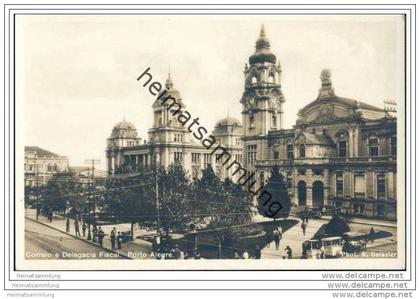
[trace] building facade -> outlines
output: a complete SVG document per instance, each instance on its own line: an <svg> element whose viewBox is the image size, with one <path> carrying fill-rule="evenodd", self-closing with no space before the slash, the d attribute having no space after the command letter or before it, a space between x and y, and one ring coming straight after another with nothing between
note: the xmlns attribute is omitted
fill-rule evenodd
<svg viewBox="0 0 420 299"><path fill-rule="evenodd" d="M254 172L259 184L253 187L264 185L274 165L278 165L285 178L293 204L298 207L335 207L350 215L396 220L397 180L397 144L395 111L376 107L353 99L337 96L333 89L330 70L323 70L320 77L321 81L318 97L299 111L296 123L293 128L285 129L283 125L285 99L281 86L281 65L270 49L270 43L262 27L254 55L250 56L244 71L244 91L240 101L242 108L242 124L231 116L218 121L212 133L218 141L250 173ZM106 155L109 174L113 175L135 171L137 167L157 163L164 166L180 161L192 178L199 177L203 168L210 165L221 179L232 176L235 168L226 169L212 152L192 140L190 132L173 117L170 109L158 100L153 105L154 121L147 141L142 141L132 123L124 121L115 125L107 143ZM174 96L185 109L185 105L170 76L165 84L169 95Z"/></svg>
<svg viewBox="0 0 420 299"><path fill-rule="evenodd" d="M275 55L270 52L270 45L263 28L256 44L256 52L249 59L249 64L245 68L245 89L241 100L244 129L243 144L245 169L255 172L261 185L269 176L273 166L278 165L286 180L292 201L295 206L310 207L336 207L351 215L396 220L397 183L396 178L397 139L396 134L397 124L395 114L388 109L383 109L352 99L337 96L333 90L330 70L322 70L321 75L321 86L317 98L299 111L296 123L292 129L284 129L282 124L284 99L281 89L280 79L281 69Z"/></svg>
<svg viewBox="0 0 420 299"><path fill-rule="evenodd" d="M222 165L222 159L218 159L216 154L212 155L212 149L207 149L200 143L196 143L188 129L181 124L173 110L178 109L157 99L152 106L154 119L148 134L148 140L141 141L133 124L125 120L115 125L110 136L107 140L106 156L108 173L112 175L135 173L138 168L156 164L166 167L175 162L182 164L191 179L200 178L202 169L210 165L221 180L231 176L233 169L228 169ZM218 121L215 126L212 135L216 138L216 142L224 147L238 161L242 161L242 124L236 119L229 116ZM166 82L166 96L173 96L184 110L186 106L180 93L174 86L170 74Z"/></svg>
<svg viewBox="0 0 420 299"><path fill-rule="evenodd" d="M60 172L67 171L69 167L69 161L68 157L58 155L36 146L25 146L24 172L24 176L25 186L34 187L38 186L45 185L48 181L55 173Z"/></svg>

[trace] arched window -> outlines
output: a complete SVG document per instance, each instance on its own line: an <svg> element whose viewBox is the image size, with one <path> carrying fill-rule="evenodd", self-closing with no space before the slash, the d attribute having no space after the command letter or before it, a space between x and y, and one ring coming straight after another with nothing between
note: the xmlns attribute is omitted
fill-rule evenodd
<svg viewBox="0 0 420 299"><path fill-rule="evenodd" d="M249 125L252 129L254 126L254 114L255 113L251 112L249 114Z"/></svg>
<svg viewBox="0 0 420 299"><path fill-rule="evenodd" d="M276 128L277 126L277 112L275 111L273 111L272 116L272 128Z"/></svg>
<svg viewBox="0 0 420 299"><path fill-rule="evenodd" d="M275 79L275 76L273 72L271 72L269 73L268 82L270 83L274 83Z"/></svg>
<svg viewBox="0 0 420 299"><path fill-rule="evenodd" d="M305 145L303 144L302 143L299 147L299 156L302 158L306 157L305 156Z"/></svg>
<svg viewBox="0 0 420 299"><path fill-rule="evenodd" d="M348 149L347 151L348 145L348 137L349 135L347 131L340 131L336 133L337 141L337 153L338 157L347 157L348 155Z"/></svg>
<svg viewBox="0 0 420 299"><path fill-rule="evenodd" d="M252 74L251 81L252 84L256 84L258 82L257 77L257 75L256 74Z"/></svg>

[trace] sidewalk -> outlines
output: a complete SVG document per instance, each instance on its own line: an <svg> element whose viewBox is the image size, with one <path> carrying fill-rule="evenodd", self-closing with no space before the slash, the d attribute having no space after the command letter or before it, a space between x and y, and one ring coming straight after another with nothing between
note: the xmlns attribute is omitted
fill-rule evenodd
<svg viewBox="0 0 420 299"><path fill-rule="evenodd" d="M130 230L130 224L116 224L114 225L103 225L101 226L105 233L106 234L103 243L103 248L110 251L118 253L122 256L132 259L155 259L149 255L152 251L152 243L139 239L136 239L122 244L122 249L111 249L110 233L113 227L115 227L117 232L120 231L126 231ZM86 233L86 237L75 237L75 231L74 220L70 218L70 232L66 233L66 219L60 216L55 216L51 224L46 217L39 215L38 221L36 218L36 212L32 209L27 209L25 215L26 217L70 235L77 238L95 245L99 247L99 244L86 239L87 235L87 230ZM135 229L133 234L136 236L142 234L151 233L144 230ZM81 224L80 226L80 233L82 234Z"/></svg>

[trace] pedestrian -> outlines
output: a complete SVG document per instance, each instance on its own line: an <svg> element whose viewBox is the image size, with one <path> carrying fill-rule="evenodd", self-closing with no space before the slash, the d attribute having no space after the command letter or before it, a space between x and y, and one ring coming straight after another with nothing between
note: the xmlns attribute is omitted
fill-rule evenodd
<svg viewBox="0 0 420 299"><path fill-rule="evenodd" d="M277 251L278 250L280 245L280 233L278 229L275 229L273 233L273 239L275 243L275 247Z"/></svg>
<svg viewBox="0 0 420 299"><path fill-rule="evenodd" d="M236 249L234 252L234 259L241 259L240 255L238 253Z"/></svg>
<svg viewBox="0 0 420 299"><path fill-rule="evenodd" d="M85 221L83 221L82 228L82 233L83 237L85 237L87 226Z"/></svg>
<svg viewBox="0 0 420 299"><path fill-rule="evenodd" d="M70 221L68 217L67 216L66 225L66 232L69 233L70 231Z"/></svg>
<svg viewBox="0 0 420 299"><path fill-rule="evenodd" d="M111 243L111 247L113 251L115 249L116 233L116 229L114 226L113 229L111 231L110 235Z"/></svg>
<svg viewBox="0 0 420 299"><path fill-rule="evenodd" d="M375 235L376 233L373 227L371 227L369 234L369 238L372 243L374 242Z"/></svg>
<svg viewBox="0 0 420 299"><path fill-rule="evenodd" d="M320 257L321 259L325 259L326 258L326 254L324 245L322 243L322 245L320 249Z"/></svg>
<svg viewBox="0 0 420 299"><path fill-rule="evenodd" d="M174 258L177 259L181 259L181 251L178 244L175 245L174 254Z"/></svg>
<svg viewBox="0 0 420 299"><path fill-rule="evenodd" d="M306 241L302 243L302 259L306 259L307 257L308 241Z"/></svg>
<svg viewBox="0 0 420 299"><path fill-rule="evenodd" d="M92 231L92 242L97 242L98 230L96 226L97 225L94 225Z"/></svg>
<svg viewBox="0 0 420 299"><path fill-rule="evenodd" d="M79 222L79 221L76 217L74 222L75 228L75 233L76 237L80 237Z"/></svg>
<svg viewBox="0 0 420 299"><path fill-rule="evenodd" d="M257 243L254 254L255 259L261 259L261 250L259 245Z"/></svg>
<svg viewBox="0 0 420 299"><path fill-rule="evenodd" d="M302 221L301 226L304 237L306 233L307 222L306 221Z"/></svg>
<svg viewBox="0 0 420 299"><path fill-rule="evenodd" d="M99 227L98 234L98 238L99 244L102 248L103 246L103 241L105 234L101 227Z"/></svg>
<svg viewBox="0 0 420 299"><path fill-rule="evenodd" d="M117 237L117 243L118 249L121 249L122 241L122 239L121 232L118 232Z"/></svg>
<svg viewBox="0 0 420 299"><path fill-rule="evenodd" d="M292 259L292 250L288 244L285 249L285 254L286 252L287 259Z"/></svg>
<svg viewBox="0 0 420 299"><path fill-rule="evenodd" d="M242 259L249 259L249 253L245 250L243 253L242 257L244 258Z"/></svg>

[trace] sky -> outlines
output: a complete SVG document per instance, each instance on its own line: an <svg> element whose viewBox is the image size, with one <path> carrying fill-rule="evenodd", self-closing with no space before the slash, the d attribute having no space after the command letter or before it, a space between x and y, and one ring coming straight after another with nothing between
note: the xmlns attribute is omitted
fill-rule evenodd
<svg viewBox="0 0 420 299"><path fill-rule="evenodd" d="M35 145L69 158L71 167L83 165L85 159L93 158L102 160L99 168L105 169L105 153L106 141L116 123L125 119L135 125L141 138L147 139L147 132L152 124L152 105L155 98L135 79L149 66L154 80L164 83L170 68L175 88L180 91L187 110L207 128L212 129L217 120L229 115L241 119L240 99L244 88L244 65L255 50L255 44L262 24L271 43L271 50L277 57L282 67L281 84L286 101L284 105L284 128L291 128L295 123L299 109L316 99L320 85L320 72L325 68L330 69L332 82L336 95L355 99L383 108L383 100L395 100L402 109L404 98L404 22L401 16L313 16L309 15L203 16L156 16L134 15L100 16L75 16L17 15L16 20L16 136L18 145Z"/></svg>

